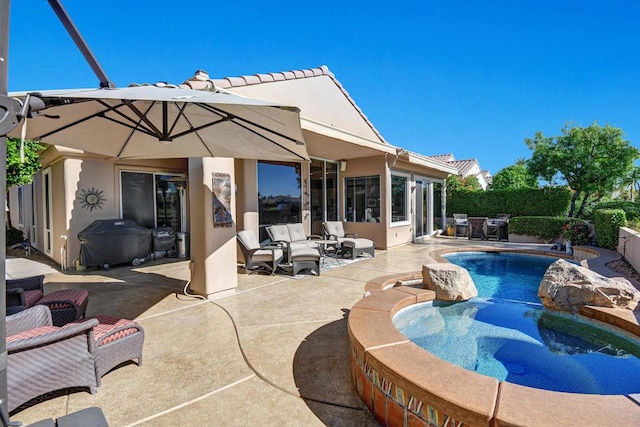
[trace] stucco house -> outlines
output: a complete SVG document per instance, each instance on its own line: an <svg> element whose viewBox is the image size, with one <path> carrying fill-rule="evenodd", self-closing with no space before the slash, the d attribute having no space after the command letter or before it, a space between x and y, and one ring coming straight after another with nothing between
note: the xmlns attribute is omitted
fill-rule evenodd
<svg viewBox="0 0 640 427"><path fill-rule="evenodd" d="M168 226L190 237L190 258L193 265L192 290L211 297L231 291L237 286L237 262L243 262L234 237L237 231L251 229L265 239L264 226L284 222L302 222L308 233L321 233L321 223L326 220L343 220L347 230L374 240L379 250L427 238L443 227L445 218L444 181L449 174L458 174L458 168L444 161L408 151L386 141L326 66L311 69L216 79L199 70L181 85L198 90L218 90L300 108L301 125L310 161L298 163L224 158L191 158L155 160L120 160L57 146L49 146L42 154L43 167L30 186L10 189L12 223L25 232L34 247L57 261L72 267L81 247L76 234L96 219L131 218L146 227ZM213 227L212 174L224 174L232 181L230 227Z"/></svg>

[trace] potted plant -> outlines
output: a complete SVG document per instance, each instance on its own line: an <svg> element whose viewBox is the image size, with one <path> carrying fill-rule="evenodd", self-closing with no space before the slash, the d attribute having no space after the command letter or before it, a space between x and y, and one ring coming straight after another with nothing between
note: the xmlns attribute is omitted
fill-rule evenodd
<svg viewBox="0 0 640 427"><path fill-rule="evenodd" d="M453 223L448 223L446 227L446 235L449 236L454 236L456 228L455 224Z"/></svg>

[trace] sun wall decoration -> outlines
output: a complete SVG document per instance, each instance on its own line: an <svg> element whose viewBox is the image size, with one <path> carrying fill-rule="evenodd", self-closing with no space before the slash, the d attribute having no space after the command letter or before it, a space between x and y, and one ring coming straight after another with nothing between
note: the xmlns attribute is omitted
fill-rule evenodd
<svg viewBox="0 0 640 427"><path fill-rule="evenodd" d="M99 208L102 209L102 204L107 200L103 196L103 191L92 187L89 189L82 189L80 194L77 198L80 202L82 208L88 209L92 211Z"/></svg>

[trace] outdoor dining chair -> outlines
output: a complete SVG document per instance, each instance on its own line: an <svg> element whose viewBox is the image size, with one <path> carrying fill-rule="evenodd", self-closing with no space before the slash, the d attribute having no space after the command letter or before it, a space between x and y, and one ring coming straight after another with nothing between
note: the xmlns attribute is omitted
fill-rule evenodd
<svg viewBox="0 0 640 427"><path fill-rule="evenodd" d="M469 237L469 223L467 218L467 214L453 214L454 218L455 226L455 231L454 236L455 238L460 237Z"/></svg>

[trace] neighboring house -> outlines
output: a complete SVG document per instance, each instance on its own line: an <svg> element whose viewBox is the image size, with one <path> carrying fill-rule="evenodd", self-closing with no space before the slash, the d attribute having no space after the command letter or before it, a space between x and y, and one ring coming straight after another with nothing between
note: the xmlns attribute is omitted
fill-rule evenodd
<svg viewBox="0 0 640 427"><path fill-rule="evenodd" d="M453 154L440 154L442 155L427 156L431 159L438 160L453 166L458 170L457 175L464 178L470 176L475 176L483 190L487 190L491 184L492 178L490 172L486 170L482 170L477 159L456 160Z"/></svg>
<svg viewBox="0 0 640 427"><path fill-rule="evenodd" d="M343 220L347 230L374 240L377 248L384 249L427 238L443 227L446 215L444 201L444 181L448 175L459 173L454 165L392 145L383 138L330 71L325 66L312 69L211 80L206 72L199 71L181 85L199 90L219 90L300 108L303 133L311 163L293 163L265 160L223 159L118 160L51 145L41 158L45 169L38 173L33 185L10 189L22 196L9 198L14 203L21 199L23 222L19 225L30 238L35 247L58 261L65 257L69 266L81 250L76 234L94 220L119 217L132 218L148 228L165 225L182 232L192 231L191 258L196 270L205 270L203 275L194 274L192 288L207 296L237 287L236 265L229 262L240 256L232 236L242 229L253 229L261 238L265 238L264 225L286 222L302 222L309 234L322 234L321 225L324 220ZM211 218L211 173L228 172L235 190L231 196L233 223L227 228L214 228ZM20 210L11 205L11 215Z"/></svg>

